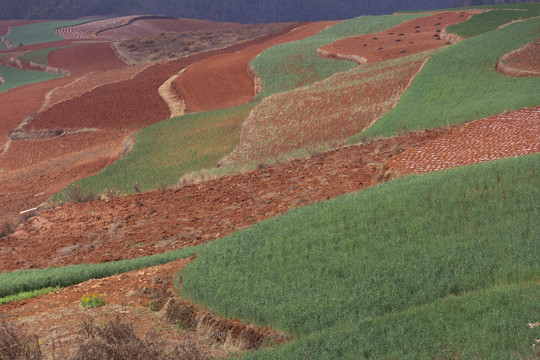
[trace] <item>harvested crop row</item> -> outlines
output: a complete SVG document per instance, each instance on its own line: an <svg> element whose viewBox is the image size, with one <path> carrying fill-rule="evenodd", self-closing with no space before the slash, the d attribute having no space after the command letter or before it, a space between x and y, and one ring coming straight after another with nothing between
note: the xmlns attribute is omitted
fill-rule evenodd
<svg viewBox="0 0 540 360"><path fill-rule="evenodd" d="M388 164L389 168L402 172L428 172L462 166L509 157L525 155L540 152L540 107L536 107L490 117L467 124L461 128L447 135L432 141L421 147L408 150L390 160Z"/></svg>
<svg viewBox="0 0 540 360"><path fill-rule="evenodd" d="M97 32L102 30L124 25L140 16L126 16L116 18L100 20L93 21L74 26L62 27L55 30L56 34L68 40L75 40L82 39L95 38Z"/></svg>

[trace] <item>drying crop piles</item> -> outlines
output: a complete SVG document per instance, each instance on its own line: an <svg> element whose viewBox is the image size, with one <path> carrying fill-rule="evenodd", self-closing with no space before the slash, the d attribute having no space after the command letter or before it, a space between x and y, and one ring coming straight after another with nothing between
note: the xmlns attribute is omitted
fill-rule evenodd
<svg viewBox="0 0 540 360"><path fill-rule="evenodd" d="M389 15L373 17L365 16L352 19L333 26L307 39L275 46L259 54L251 63L256 73L263 81L263 91L258 97L264 97L279 92L290 90L298 87L312 84L336 73L353 69L358 64L348 61L324 59L315 51L320 47L342 38L351 36L378 32L396 25L402 22L426 15Z"/></svg>
<svg viewBox="0 0 540 360"><path fill-rule="evenodd" d="M430 59L422 71L418 74L408 90L403 95L398 105L362 134L368 136L392 136L401 131L411 131L461 123L527 107L536 106L540 89L540 81L539 77L519 78L509 77L498 73L495 68L500 56L535 40L540 23L540 18L534 18L498 29L461 42L439 52ZM357 136L350 141L358 141Z"/></svg>

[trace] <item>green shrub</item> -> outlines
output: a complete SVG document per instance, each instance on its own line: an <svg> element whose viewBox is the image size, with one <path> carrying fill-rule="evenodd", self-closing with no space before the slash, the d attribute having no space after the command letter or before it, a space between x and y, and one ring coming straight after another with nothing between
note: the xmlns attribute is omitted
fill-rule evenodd
<svg viewBox="0 0 540 360"><path fill-rule="evenodd" d="M103 300L102 296L96 293L91 293L93 294L88 294L84 295L81 299L80 304L83 308L91 308L95 307L104 306L105 304L104 300Z"/></svg>

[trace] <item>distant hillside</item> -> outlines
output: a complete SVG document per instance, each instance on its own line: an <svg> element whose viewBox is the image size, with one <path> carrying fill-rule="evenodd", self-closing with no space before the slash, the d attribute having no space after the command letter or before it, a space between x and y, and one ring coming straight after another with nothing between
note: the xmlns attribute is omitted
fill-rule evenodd
<svg viewBox="0 0 540 360"><path fill-rule="evenodd" d="M220 1L208 0L59 0L44 0L37 2L33 0L21 0L17 1L0 1L0 19L70 19L88 16L102 15L157 14L179 17L251 23L345 19L361 15L371 15L386 14L401 10L432 9L506 2L517 2L505 0L351 0L276 0L272 1L260 0L224 0Z"/></svg>

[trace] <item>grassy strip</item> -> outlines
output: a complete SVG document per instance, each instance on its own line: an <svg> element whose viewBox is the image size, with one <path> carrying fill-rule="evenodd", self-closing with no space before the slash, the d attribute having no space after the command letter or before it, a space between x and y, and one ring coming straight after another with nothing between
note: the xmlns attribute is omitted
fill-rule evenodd
<svg viewBox="0 0 540 360"><path fill-rule="evenodd" d="M324 30L313 36L302 40L279 45L269 48L257 56L250 64L258 75L263 81L263 90L259 98L265 97L275 93L286 91L302 86L308 85L321 80L333 74L349 70L358 65L353 62L324 59L316 53L317 48L345 37L378 32L397 25L405 21L417 18L425 15L409 15L363 16L343 22Z"/></svg>
<svg viewBox="0 0 540 360"><path fill-rule="evenodd" d="M65 40L64 38L56 34L55 31L58 28L78 25L96 20L96 19L84 20L60 21L41 22L22 26L13 27L12 32L7 36L8 41L12 44L30 45L61 40Z"/></svg>
<svg viewBox="0 0 540 360"><path fill-rule="evenodd" d="M21 293L52 287L64 287L83 282L87 280L101 278L111 276L117 274L167 263L179 259L186 258L199 251L204 245L190 247L155 255L133 259L104 263L75 265L53 268L25 270L21 270L5 273L0 273L0 298Z"/></svg>
<svg viewBox="0 0 540 360"><path fill-rule="evenodd" d="M18 58L24 62L28 62L32 61L32 62L44 65L48 65L48 57L51 52L55 50L66 48L67 47L57 47L55 48L51 48L38 50L30 52L19 57Z"/></svg>
<svg viewBox="0 0 540 360"><path fill-rule="evenodd" d="M211 244L182 271L183 283L182 294L197 302L203 302L216 313L278 328L303 337L344 324L356 323L425 305L447 297L504 285L539 280L538 242L540 228L540 153L531 156L508 159L418 176L403 178L329 201L293 210L284 215L256 225ZM351 344L339 343L330 358L336 358Z"/></svg>
<svg viewBox="0 0 540 360"><path fill-rule="evenodd" d="M540 7L540 5L536 3L512 3L508 4L498 4L484 5L480 5L465 7L460 7L444 9L434 10L420 10L402 11L398 11L398 13L404 13L402 14L411 13L431 12L442 11L461 10L484 9L490 9L499 10L503 9L516 10L521 10L523 9L533 11L537 11Z"/></svg>
<svg viewBox="0 0 540 360"><path fill-rule="evenodd" d="M463 41L447 48L432 56L422 71L418 74L410 87L403 95L398 105L386 114L376 123L364 132L349 139L348 143L358 142L362 136L391 136L403 131L419 130L441 126L457 124L514 110L538 105L538 93L540 93L540 79L535 77L523 78L514 78L499 74L495 68L500 56L535 40L540 23L539 18L513 24Z"/></svg>
<svg viewBox="0 0 540 360"><path fill-rule="evenodd" d="M530 347L540 336L540 327L531 330L527 324L538 321L540 286L530 283L522 285L503 286L457 296L451 296L420 307L355 323L342 324L327 331L320 332L286 345L281 348L249 354L245 359L297 359L301 358L318 359L460 359L535 359L540 349L539 345L534 349Z"/></svg>
<svg viewBox="0 0 540 360"><path fill-rule="evenodd" d="M11 295L3 297L0 298L0 305L2 305L6 304L10 302L22 300L39 296L43 295L60 290L62 288L58 287L49 287L45 288L31 291L22 292L15 295Z"/></svg>
<svg viewBox="0 0 540 360"><path fill-rule="evenodd" d="M40 71L24 70L15 69L11 67L7 66L0 66L0 77L5 78L5 83L0 85L0 93L4 92L13 88L20 86L39 82L57 78L63 76L58 74L51 74Z"/></svg>
<svg viewBox="0 0 540 360"><path fill-rule="evenodd" d="M187 115L182 117L172 118L150 126L138 132L133 149L122 158L95 176L83 179L78 182L85 189L90 189L96 192L101 193L114 188L122 194L134 193L133 184L137 181L143 191L154 189L164 185L176 184L182 175L205 168L214 167L221 158L230 152L238 143L242 123L252 108L259 102L253 102L234 108ZM65 196L65 191L53 197L54 201L62 200Z"/></svg>
<svg viewBox="0 0 540 360"><path fill-rule="evenodd" d="M515 10L511 11L505 10L495 10L475 15L468 20L461 23L452 25L447 28L447 32L455 34L465 38L473 37L489 31L495 30L499 27L515 20L524 19L528 19L540 15L540 5L532 10Z"/></svg>

